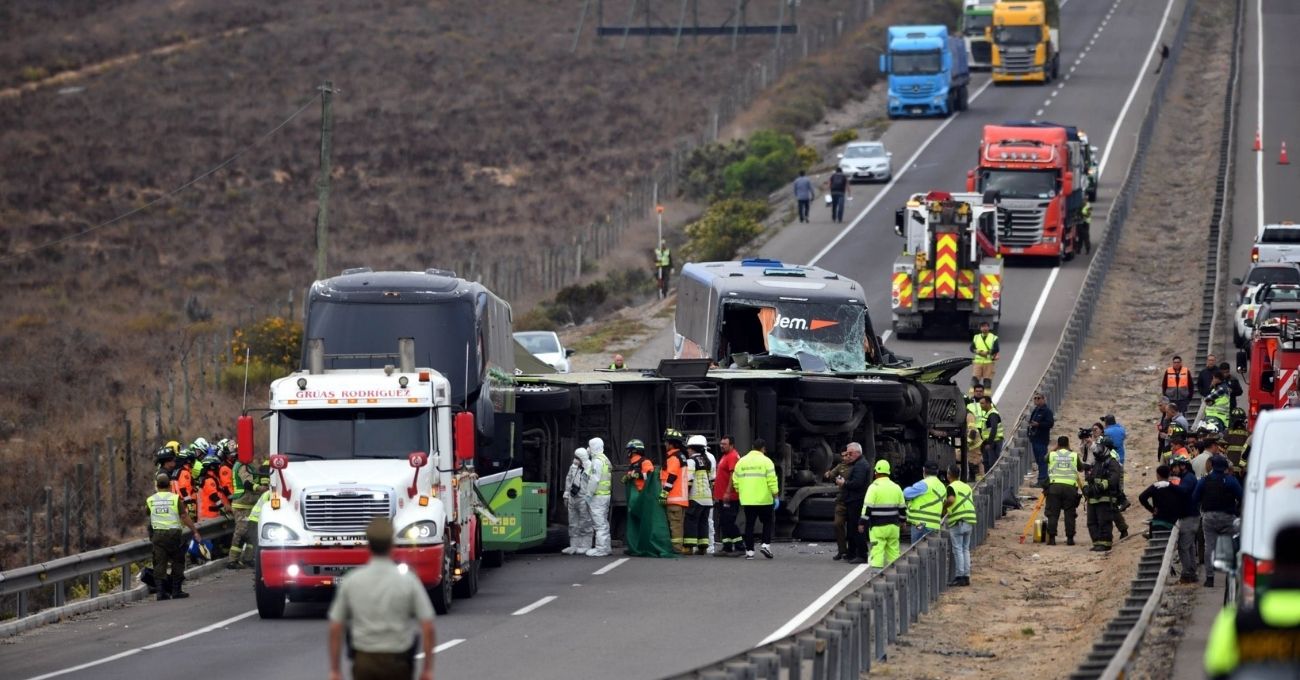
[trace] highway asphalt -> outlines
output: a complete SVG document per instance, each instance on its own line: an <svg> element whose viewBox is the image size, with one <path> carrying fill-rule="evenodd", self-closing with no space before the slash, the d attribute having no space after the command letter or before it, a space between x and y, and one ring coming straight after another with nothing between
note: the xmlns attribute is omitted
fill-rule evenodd
<svg viewBox="0 0 1300 680"><path fill-rule="evenodd" d="M659 678L749 649L777 631L804 624L866 575L831 560L825 546L778 544L776 559L752 561L702 557L667 561L632 559L595 575L617 559L522 555L486 575L476 598L456 602L451 615L438 620L440 677ZM946 120L900 120L883 137L895 156L895 180L886 186L855 186L845 225L831 225L827 209L816 206L811 224L791 225L764 247L762 254L805 263L835 242L816 263L861 281L878 333L890 328L887 294L890 268L902 245L892 231L892 213L912 192L964 188L965 172L973 166L982 124L1010 119L1040 118L1079 125L1107 155L1094 221L1095 240L1131 156L1133 138L1149 100L1151 68L1142 68L1159 29L1168 33L1181 13L1184 0L1067 0L1063 8L1062 81L1047 87L986 87L987 75L976 76L970 111ZM321 677L326 671L324 605L292 605L285 621L261 621L255 613L248 575L222 574L192 585L193 597L183 602L143 603L86 617L23 635L0 647L0 665L6 677L135 678L161 674L236 672L241 668L281 677ZM1059 341L1062 327L1084 275L1086 256L1058 269L1029 266L1009 267L1004 293L998 401L1008 418L1021 410ZM919 360L966 353L968 339L888 341L892 347ZM1015 374L1004 380L1019 353ZM170 638L203 631L168 644Z"/></svg>

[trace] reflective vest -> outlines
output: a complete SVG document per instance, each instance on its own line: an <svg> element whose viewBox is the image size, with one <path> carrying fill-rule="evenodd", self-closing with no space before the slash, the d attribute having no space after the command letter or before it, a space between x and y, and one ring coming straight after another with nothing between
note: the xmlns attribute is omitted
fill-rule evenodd
<svg viewBox="0 0 1300 680"><path fill-rule="evenodd" d="M1229 422L1230 410L1230 397L1229 392L1217 389L1211 391L1210 398L1205 401L1205 416L1208 418L1216 418L1222 423L1226 424Z"/></svg>
<svg viewBox="0 0 1300 680"><path fill-rule="evenodd" d="M778 492L778 485L773 462L763 452L752 450L737 462L732 478L733 484L742 505L772 505Z"/></svg>
<svg viewBox="0 0 1300 680"><path fill-rule="evenodd" d="M219 484L228 497L233 493L234 477L232 466L223 463L218 467Z"/></svg>
<svg viewBox="0 0 1300 680"><path fill-rule="evenodd" d="M902 489L888 477L883 476L875 479L868 488L864 501L862 513L871 527L897 524L901 518L902 512L906 505Z"/></svg>
<svg viewBox="0 0 1300 680"><path fill-rule="evenodd" d="M712 496L712 489L709 477L711 471L697 467L693 458L690 462L691 474L690 500L700 505L711 506L713 501Z"/></svg>
<svg viewBox="0 0 1300 680"><path fill-rule="evenodd" d="M976 349L977 353L974 358L974 363L979 364L991 364L994 360L992 354L993 345L999 337L992 333L989 333L986 338L983 334L976 334L972 341ZM984 352L987 354L982 356L978 352Z"/></svg>
<svg viewBox="0 0 1300 680"><path fill-rule="evenodd" d="M1077 488L1078 454L1070 449L1059 449L1050 453L1050 462L1048 470L1048 476L1051 484L1059 484Z"/></svg>
<svg viewBox="0 0 1300 680"><path fill-rule="evenodd" d="M1191 381L1189 368L1183 367L1176 371L1171 367L1166 369L1163 380L1162 391L1172 399L1184 399L1190 397L1191 393Z"/></svg>
<svg viewBox="0 0 1300 680"><path fill-rule="evenodd" d="M979 423L982 438L985 440L1001 441L1005 439L1005 435L1004 422L1001 418L996 406L994 406L984 413L983 421ZM987 426L988 416L997 413L999 416L997 428L995 432L991 432Z"/></svg>
<svg viewBox="0 0 1300 680"><path fill-rule="evenodd" d="M610 461L606 455L602 453L598 453L592 456L593 462L599 462L601 467L595 496L609 496L611 493L611 480L612 474Z"/></svg>
<svg viewBox="0 0 1300 680"><path fill-rule="evenodd" d="M1240 464L1241 456L1245 449L1246 443L1249 437L1249 432L1243 428L1235 428L1229 430L1225 437L1226 443L1226 456L1236 464Z"/></svg>
<svg viewBox="0 0 1300 680"><path fill-rule="evenodd" d="M208 474L203 477L198 500L198 519L207 519L219 517L224 506L222 501L226 496L220 486L217 476L213 474Z"/></svg>
<svg viewBox="0 0 1300 680"><path fill-rule="evenodd" d="M650 477L653 473L654 467L652 461L640 454L632 454L629 459L629 464L628 477L623 478L626 481L631 481L636 487L638 491L644 491L646 479ZM635 477L630 476L635 473Z"/></svg>
<svg viewBox="0 0 1300 680"><path fill-rule="evenodd" d="M671 266L671 253L669 248L655 248L654 251L656 263L657 267L667 268Z"/></svg>
<svg viewBox="0 0 1300 680"><path fill-rule="evenodd" d="M251 469L241 463L236 463L234 470L234 489L231 498L232 506L241 509L251 508L256 502L256 494L251 490L255 485ZM244 490L247 482L249 491Z"/></svg>
<svg viewBox="0 0 1300 680"><path fill-rule="evenodd" d="M968 440L970 431L976 431L976 437L972 440L967 441L967 446L969 450L977 450L983 443L983 432L985 424L986 414L983 410L979 402L972 402L967 405L967 412L968 414L966 430Z"/></svg>
<svg viewBox="0 0 1300 680"><path fill-rule="evenodd" d="M150 527L155 530L176 530L182 528L182 523L180 517L180 496L169 491L159 491L146 499L146 505L150 518Z"/></svg>
<svg viewBox="0 0 1300 680"><path fill-rule="evenodd" d="M689 502L686 486L685 471L680 452L676 449L671 449L668 453L664 468L660 471L661 482L667 494L666 502L673 505L688 506Z"/></svg>
<svg viewBox="0 0 1300 680"><path fill-rule="evenodd" d="M907 502L907 520L909 524L935 528L939 527L946 492L943 484L936 476L928 476L922 481L926 486L925 492Z"/></svg>
<svg viewBox="0 0 1300 680"><path fill-rule="evenodd" d="M974 525L977 521L977 515L972 496L973 491L968 484L958 480L947 483L954 495L955 500L948 510L948 518L951 523L964 522Z"/></svg>
<svg viewBox="0 0 1300 680"><path fill-rule="evenodd" d="M270 492L269 490L262 493L262 494L254 505L249 515L248 520L250 522L255 523L260 521L260 515L264 505L270 499Z"/></svg>
<svg viewBox="0 0 1300 680"><path fill-rule="evenodd" d="M1254 677L1247 672L1255 669L1263 677L1294 677L1294 670L1300 663L1300 591L1279 588L1262 593L1255 607L1242 607L1239 611L1229 607L1221 610L1212 627L1205 651L1205 670L1210 677L1234 676L1237 671L1247 671L1243 676Z"/></svg>

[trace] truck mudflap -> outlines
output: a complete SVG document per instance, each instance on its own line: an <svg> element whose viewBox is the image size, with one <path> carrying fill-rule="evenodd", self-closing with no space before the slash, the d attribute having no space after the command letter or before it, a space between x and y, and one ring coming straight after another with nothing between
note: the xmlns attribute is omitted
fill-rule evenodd
<svg viewBox="0 0 1300 680"><path fill-rule="evenodd" d="M277 589L301 589L333 587L339 578L349 570L366 564L370 558L369 548L365 544L345 547L318 547L264 548L258 554L262 583L265 587ZM434 587L441 581L441 569L444 547L442 543L430 546L412 547L394 546L391 556L396 563L406 565L426 587Z"/></svg>

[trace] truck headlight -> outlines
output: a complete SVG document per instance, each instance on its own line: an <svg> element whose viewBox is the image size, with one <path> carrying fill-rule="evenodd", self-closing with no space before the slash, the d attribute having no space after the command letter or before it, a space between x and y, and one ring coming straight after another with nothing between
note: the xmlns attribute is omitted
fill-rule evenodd
<svg viewBox="0 0 1300 680"><path fill-rule="evenodd" d="M430 542L439 537L438 526L436 522L432 521L419 521L403 527L397 536L402 540L416 542Z"/></svg>
<svg viewBox="0 0 1300 680"><path fill-rule="evenodd" d="M937 105L940 104L944 103L945 99L945 97L941 96L937 96L933 98L933 103Z"/></svg>
<svg viewBox="0 0 1300 680"><path fill-rule="evenodd" d="M275 523L270 523L260 527L260 536L261 540L273 543L278 543L299 540L299 536L291 529L283 525Z"/></svg>
<svg viewBox="0 0 1300 680"><path fill-rule="evenodd" d="M889 97L889 107L896 107L900 105L900 99L893 97Z"/></svg>

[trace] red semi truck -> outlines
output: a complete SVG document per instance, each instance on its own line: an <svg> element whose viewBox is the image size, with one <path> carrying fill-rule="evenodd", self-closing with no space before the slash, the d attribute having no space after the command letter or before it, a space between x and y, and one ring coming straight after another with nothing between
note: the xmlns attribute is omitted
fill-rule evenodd
<svg viewBox="0 0 1300 680"><path fill-rule="evenodd" d="M998 196L1000 208L1000 236L999 253L1004 255L1054 258L1057 263L1072 258L1078 246L1075 227L1081 205L1073 205L1077 189L1071 166L1068 133L1064 127L1032 127L997 125L985 125L980 143L978 165L967 176L967 190L987 195L992 192Z"/></svg>

